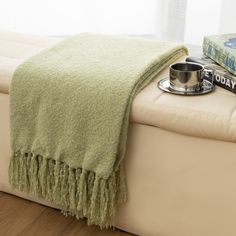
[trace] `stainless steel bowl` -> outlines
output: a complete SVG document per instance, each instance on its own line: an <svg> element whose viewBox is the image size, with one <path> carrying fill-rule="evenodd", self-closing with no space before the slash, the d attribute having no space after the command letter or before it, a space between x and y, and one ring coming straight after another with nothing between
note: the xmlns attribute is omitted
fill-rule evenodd
<svg viewBox="0 0 236 236"><path fill-rule="evenodd" d="M201 90L203 82L204 72L204 68L202 65L194 63L175 63L170 66L169 75L170 83L170 87L176 91L189 92L197 91Z"/></svg>

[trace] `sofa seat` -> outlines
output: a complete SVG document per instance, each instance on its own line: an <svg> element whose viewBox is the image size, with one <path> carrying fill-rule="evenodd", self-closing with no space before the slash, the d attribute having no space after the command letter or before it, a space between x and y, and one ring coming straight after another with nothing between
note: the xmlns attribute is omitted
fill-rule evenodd
<svg viewBox="0 0 236 236"><path fill-rule="evenodd" d="M168 69L166 69L150 84L144 90L138 94L133 103L131 114L131 122L149 125L159 127L168 130L183 134L188 135L232 142L236 142L236 95L227 91L217 87L214 92L206 95L198 96L185 96L171 95L162 91L157 88L157 80L168 76ZM9 93L10 82L13 74L18 65L28 58L42 50L53 45L59 41L58 39L33 36L8 32L0 32L0 93Z"/></svg>
<svg viewBox="0 0 236 236"><path fill-rule="evenodd" d="M156 79L137 95L133 103L128 138L126 155L124 160L128 193L128 198L126 203L119 206L116 216L116 227L138 235L156 236L160 235L171 236L236 236L235 222L236 216L236 143L236 130L235 112L236 102L235 95L218 87L210 94L201 96L191 97L172 95L163 92L157 88L157 81L168 75L168 67L158 75ZM43 49L51 46L60 40L0 31L0 190L12 194L46 205L57 208L57 206L29 194L17 191L11 188L8 181L8 168L10 160L10 130L9 107L9 96L10 82L13 74L18 65L31 56Z"/></svg>

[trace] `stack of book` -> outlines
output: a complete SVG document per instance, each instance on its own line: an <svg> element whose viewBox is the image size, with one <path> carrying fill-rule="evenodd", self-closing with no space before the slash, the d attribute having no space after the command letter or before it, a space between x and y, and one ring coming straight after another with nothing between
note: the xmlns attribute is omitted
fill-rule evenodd
<svg viewBox="0 0 236 236"><path fill-rule="evenodd" d="M226 35L205 36L203 42L203 55L199 56L190 56L186 58L186 62L193 62L201 64L207 69L213 70L213 77L215 84L236 94L236 34L224 34Z"/></svg>

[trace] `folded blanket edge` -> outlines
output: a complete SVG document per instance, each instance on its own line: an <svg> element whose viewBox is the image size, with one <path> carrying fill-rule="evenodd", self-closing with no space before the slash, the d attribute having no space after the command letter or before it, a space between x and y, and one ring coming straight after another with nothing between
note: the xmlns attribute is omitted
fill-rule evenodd
<svg viewBox="0 0 236 236"><path fill-rule="evenodd" d="M13 153L9 168L9 182L13 188L22 191L27 192L37 197L43 198L60 207L64 215L69 215L74 216L78 219L87 218L88 225L94 224L99 225L101 229L104 228L114 227L115 215L115 204L126 202L126 185L123 172L124 172L123 164L121 164L119 169L115 172L107 179L103 179L97 176L94 172L85 170L81 168L71 168L65 163L45 158L39 155L35 155L31 153L22 153L18 151Z"/></svg>
<svg viewBox="0 0 236 236"><path fill-rule="evenodd" d="M27 151L21 150L22 138L15 139L18 133L11 132L16 136L11 136L15 144L15 140L21 140L16 146L12 144L12 157L10 165L9 174L10 183L14 188L31 193L36 196L46 199L59 206L65 215L69 214L75 216L79 219L84 217L88 219L88 224L93 224L98 225L102 228L114 227L115 207L116 203L122 202L126 202L126 192L125 177L123 169L123 160L125 153L130 110L134 96L145 86L146 86L163 67L172 62L175 57L179 56L184 50L170 45L168 53L160 51L156 56L157 59L153 59L153 55L148 49L146 54L150 57L149 64L145 61L145 68L139 73L134 73L134 77L131 76L132 82L132 89L129 93L125 107L126 112L118 118L123 120L121 128L116 131L121 133L120 138L114 142L118 145L118 149L110 159L110 165L105 165L113 168L106 168L106 177L91 167L86 166L87 170L81 164L72 166L64 160L63 162L56 159L53 151L48 158L46 155L31 151L32 147ZM11 117L14 125L22 130L21 119L17 120L13 115L13 111L17 111L22 105L21 96L14 100L21 101L20 105L15 104L15 110L11 106ZM102 51L96 51L97 45L97 41L92 40L92 42L86 40L85 48L81 48L82 52L87 52L87 45L91 45L98 55L103 55ZM71 153L69 151L65 156L69 158L77 156L78 150ZM30 122L36 120L34 116L27 116L28 123L26 125L28 130ZM43 144L50 149L50 141ZM98 147L103 147L103 143L98 142ZM94 161L97 161L97 152L95 152ZM62 54L63 58L67 58L68 54ZM113 58L113 54L108 53L109 58ZM49 64L54 62L53 58L50 58ZM17 79L22 81L23 77L18 76ZM30 74L27 69L23 74ZM57 138L53 133L53 141ZM15 91L20 91L15 85ZM87 60L90 64L90 55ZM23 116L25 119L25 112L22 112ZM27 114L34 114L34 112L30 112ZM82 140L79 136L76 139ZM141 68L136 68L139 72ZM81 161L85 156L81 156ZM16 94L12 97L17 98ZM31 128L34 129L34 123ZM26 83L28 78L26 75ZM65 45L66 49L69 46ZM52 52L49 49L48 53ZM106 41L99 43L106 43ZM64 48L62 43L62 50ZM64 147L62 142L61 146Z"/></svg>

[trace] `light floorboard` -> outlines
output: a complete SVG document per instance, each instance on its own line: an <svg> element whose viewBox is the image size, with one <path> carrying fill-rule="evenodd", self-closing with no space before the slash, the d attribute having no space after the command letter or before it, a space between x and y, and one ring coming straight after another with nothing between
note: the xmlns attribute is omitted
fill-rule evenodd
<svg viewBox="0 0 236 236"><path fill-rule="evenodd" d="M82 220L78 221L73 217L70 216L66 217L61 214L59 210L53 209L21 198L1 192L0 193L0 235L9 236L77 236L131 236L133 235L119 230L100 230L100 228L95 226L87 226L86 221Z"/></svg>

